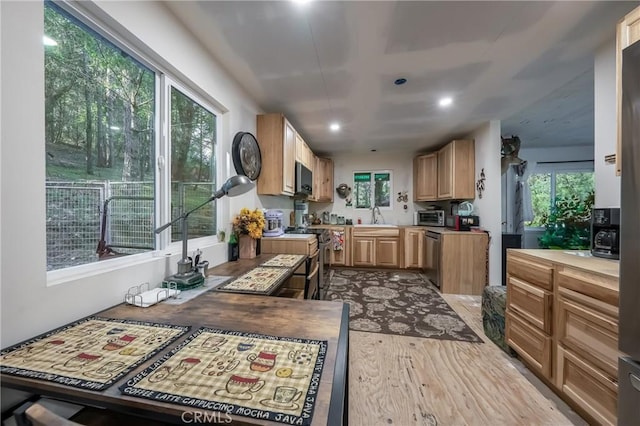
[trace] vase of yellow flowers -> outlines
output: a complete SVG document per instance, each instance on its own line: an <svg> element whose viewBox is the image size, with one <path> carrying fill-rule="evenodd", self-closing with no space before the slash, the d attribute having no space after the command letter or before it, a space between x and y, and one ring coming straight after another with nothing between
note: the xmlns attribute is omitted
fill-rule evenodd
<svg viewBox="0 0 640 426"><path fill-rule="evenodd" d="M255 209L253 211L247 208L242 208L239 213L233 220L232 225L234 233L238 234L239 238L240 259L251 259L256 257L256 250L257 240L261 238L265 222L264 214L261 210Z"/></svg>

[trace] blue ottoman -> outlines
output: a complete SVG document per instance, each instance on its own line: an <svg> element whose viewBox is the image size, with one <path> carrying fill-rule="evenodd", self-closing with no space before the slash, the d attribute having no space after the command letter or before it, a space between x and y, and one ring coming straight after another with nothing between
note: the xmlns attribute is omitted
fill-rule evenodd
<svg viewBox="0 0 640 426"><path fill-rule="evenodd" d="M506 286L488 286L484 288L482 296L482 316L484 332L486 336L502 349L513 357L516 353L507 345L505 337L505 320L506 298Z"/></svg>

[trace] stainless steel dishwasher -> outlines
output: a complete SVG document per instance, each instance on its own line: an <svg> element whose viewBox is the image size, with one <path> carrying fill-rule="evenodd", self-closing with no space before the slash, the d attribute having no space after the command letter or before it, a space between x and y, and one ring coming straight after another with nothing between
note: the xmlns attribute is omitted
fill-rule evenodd
<svg viewBox="0 0 640 426"><path fill-rule="evenodd" d="M441 288L440 268L441 270L440 263L441 237L440 233L426 230L424 239L425 237L424 261L423 265L426 276L436 287Z"/></svg>

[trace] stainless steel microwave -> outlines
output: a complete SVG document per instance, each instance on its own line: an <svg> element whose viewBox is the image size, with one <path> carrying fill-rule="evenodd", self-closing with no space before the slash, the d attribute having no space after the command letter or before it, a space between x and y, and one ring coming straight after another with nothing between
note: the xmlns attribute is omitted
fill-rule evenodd
<svg viewBox="0 0 640 426"><path fill-rule="evenodd" d="M295 168L296 174L295 178L296 194L309 196L312 195L313 183L313 176L312 171L299 162L295 162Z"/></svg>
<svg viewBox="0 0 640 426"><path fill-rule="evenodd" d="M417 224L420 226L428 226L445 227L445 210L424 210L417 212L418 219Z"/></svg>

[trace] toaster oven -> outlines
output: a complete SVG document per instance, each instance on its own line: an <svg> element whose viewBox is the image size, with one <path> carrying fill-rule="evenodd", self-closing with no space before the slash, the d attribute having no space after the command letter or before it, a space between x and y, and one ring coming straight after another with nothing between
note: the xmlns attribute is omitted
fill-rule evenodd
<svg viewBox="0 0 640 426"><path fill-rule="evenodd" d="M426 226L445 227L445 210L423 210L417 212L418 219L416 223L420 226Z"/></svg>

